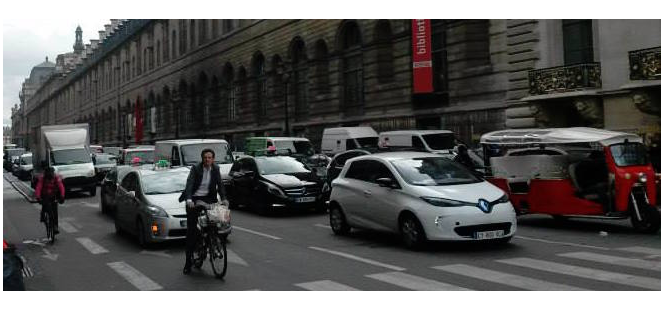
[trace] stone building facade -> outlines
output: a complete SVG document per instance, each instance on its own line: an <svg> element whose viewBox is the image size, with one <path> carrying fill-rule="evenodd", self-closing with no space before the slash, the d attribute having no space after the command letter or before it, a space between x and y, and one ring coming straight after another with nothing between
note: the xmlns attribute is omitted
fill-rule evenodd
<svg viewBox="0 0 665 310"><path fill-rule="evenodd" d="M245 136L286 135L308 136L317 146L325 127L368 125L379 131L398 129L452 129L464 142L473 143L483 133L508 127L559 126L587 125L639 132L645 124L659 124L659 120L635 106L660 107L660 100L648 90L660 86L659 78L637 87L648 94L638 99L649 103L637 104L631 92L617 92L622 86L614 87L598 97L599 84L588 83L578 87L543 87L542 69L566 64L562 60L564 37L586 35L584 27L565 27L560 20L431 20L431 31L433 78L434 91L426 94L413 94L412 20L114 20L99 33L100 38L86 46L70 68L53 75L25 104L25 120L29 133L35 134L40 125L85 122L90 124L92 142L105 145L123 145L175 138L225 138L241 149ZM593 49L591 62L605 63L605 57L618 58L625 52L612 49L657 47L659 52L660 26L648 33L649 39L624 46L604 39L614 33L634 28L652 28L654 21L628 21L619 26L617 21L592 20L592 43L605 42L601 49ZM597 82L615 74L616 69L604 67L597 73L582 66L576 69ZM594 97L604 103L565 103L565 110L544 102L569 101L578 97ZM626 110L636 115L635 121L616 126L614 120ZM588 53L587 41L577 40L569 53ZM612 63L612 67L619 66L628 71L628 61ZM589 89L595 89L595 96L588 95Z"/></svg>

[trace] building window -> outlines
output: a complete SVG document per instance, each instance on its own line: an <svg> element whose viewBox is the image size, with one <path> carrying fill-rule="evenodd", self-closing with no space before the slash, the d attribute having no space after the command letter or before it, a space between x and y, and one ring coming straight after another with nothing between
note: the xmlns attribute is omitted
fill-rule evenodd
<svg viewBox="0 0 665 310"><path fill-rule="evenodd" d="M432 55L433 77L433 84L434 92L447 92L448 90L447 53L446 44L446 24L445 20L431 20L432 44Z"/></svg>
<svg viewBox="0 0 665 310"><path fill-rule="evenodd" d="M257 108L257 118L259 123L264 122L267 114L267 84L265 72L265 62L264 57L260 52L254 56L253 60L252 69L252 73L255 79L255 85Z"/></svg>
<svg viewBox="0 0 665 310"><path fill-rule="evenodd" d="M176 42L177 37L176 32L175 30L172 31L171 48L171 55L174 57L176 57Z"/></svg>
<svg viewBox="0 0 665 310"><path fill-rule="evenodd" d="M219 20L217 19L213 19L212 22L212 35L213 39L218 37L219 33Z"/></svg>
<svg viewBox="0 0 665 310"><path fill-rule="evenodd" d="M229 121L233 121L235 120L237 116L236 103L236 96L240 91L240 87L239 85L235 85L235 86L231 88L229 93L228 94L228 119Z"/></svg>
<svg viewBox="0 0 665 310"><path fill-rule="evenodd" d="M316 78L315 80L316 88L320 94L328 93L330 91L329 74L329 68L328 51L326 43L322 40L320 40L316 43L315 54L315 72Z"/></svg>
<svg viewBox="0 0 665 310"><path fill-rule="evenodd" d="M378 22L376 29L376 46L377 68L376 72L379 83L385 83L394 80L394 74L392 37L392 33L390 23L386 19Z"/></svg>
<svg viewBox="0 0 665 310"><path fill-rule="evenodd" d="M187 49L187 24L186 20L179 20L179 27L180 25L179 33L180 37L179 38L179 50L180 56L184 55L186 53Z"/></svg>
<svg viewBox="0 0 665 310"><path fill-rule="evenodd" d="M590 63L594 61L593 48L592 20L572 20L562 20L564 47L564 61L565 65L569 65L583 63Z"/></svg>
<svg viewBox="0 0 665 310"><path fill-rule="evenodd" d="M161 41L157 41L157 66L158 68L161 64Z"/></svg>
<svg viewBox="0 0 665 310"><path fill-rule="evenodd" d="M208 20L204 19L202 19L198 21L199 25L199 45L200 45L204 44L207 40L208 24Z"/></svg>
<svg viewBox="0 0 665 310"><path fill-rule="evenodd" d="M341 37L342 63L342 77L343 101L344 113L347 115L361 115L363 112L363 67L360 30L357 24L353 22L349 22L342 28Z"/></svg>
<svg viewBox="0 0 665 310"><path fill-rule="evenodd" d="M167 20L163 24L163 29L162 27L163 33L163 40L164 44L163 55L164 62L168 62L169 60L169 49L170 45L169 40L169 25Z"/></svg>
<svg viewBox="0 0 665 310"><path fill-rule="evenodd" d="M307 76L308 70L307 56L304 42L300 39L296 39L292 44L291 56L293 63L293 82L294 83L293 93L295 101L295 112L297 121L301 121L306 119L308 115L308 98L307 94L308 88L308 83Z"/></svg>

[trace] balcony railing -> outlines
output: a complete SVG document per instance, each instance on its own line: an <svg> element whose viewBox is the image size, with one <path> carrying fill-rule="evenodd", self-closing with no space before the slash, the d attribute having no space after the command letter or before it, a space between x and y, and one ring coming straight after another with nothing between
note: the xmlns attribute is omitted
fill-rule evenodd
<svg viewBox="0 0 665 310"><path fill-rule="evenodd" d="M539 95L566 92L574 91L592 88L599 88L602 86L601 79L601 70L600 63L588 63L548 68L543 69L531 70L528 75L529 81L529 91L530 95Z"/></svg>
<svg viewBox="0 0 665 310"><path fill-rule="evenodd" d="M661 51L659 46L654 48L644 49L629 52L630 76L630 80L660 80L661 66Z"/></svg>

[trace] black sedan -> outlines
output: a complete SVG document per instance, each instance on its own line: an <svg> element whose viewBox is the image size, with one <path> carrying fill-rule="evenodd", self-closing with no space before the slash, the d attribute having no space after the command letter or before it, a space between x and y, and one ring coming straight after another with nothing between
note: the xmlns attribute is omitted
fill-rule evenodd
<svg viewBox="0 0 665 310"><path fill-rule="evenodd" d="M280 210L301 209L309 209L313 208L319 211L325 211L325 206L321 191L323 184L322 179L305 165L292 157L286 156L259 156L255 157L244 157L235 162L228 173L231 179L227 189L231 207L246 206L265 214Z"/></svg>
<svg viewBox="0 0 665 310"><path fill-rule="evenodd" d="M3 240L3 291L12 291L25 290L25 286L23 280L23 261L16 252L15 246L10 244Z"/></svg>

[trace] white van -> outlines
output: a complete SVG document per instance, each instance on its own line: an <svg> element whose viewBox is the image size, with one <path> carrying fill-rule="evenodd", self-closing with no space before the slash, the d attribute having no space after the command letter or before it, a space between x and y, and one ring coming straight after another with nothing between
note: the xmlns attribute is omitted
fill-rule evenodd
<svg viewBox="0 0 665 310"><path fill-rule="evenodd" d="M335 128L328 128L324 129L321 145L321 152L329 156L348 150L360 148L374 148L378 147L378 134L372 127L339 127Z"/></svg>
<svg viewBox="0 0 665 310"><path fill-rule="evenodd" d="M201 151L207 148L212 149L215 153L215 162L220 168L220 173L224 179L233 164L232 156L228 152L229 146L228 141L221 139L181 139L179 140L169 140L157 141L155 144L155 162L162 160L167 160L172 167L179 166L191 166L201 162Z"/></svg>
<svg viewBox="0 0 665 310"><path fill-rule="evenodd" d="M403 148L414 149L438 154L449 155L454 155L453 151L456 146L454 132L447 130L404 130L402 131L393 131L383 132L379 134L379 147L390 149L390 148L397 149Z"/></svg>

